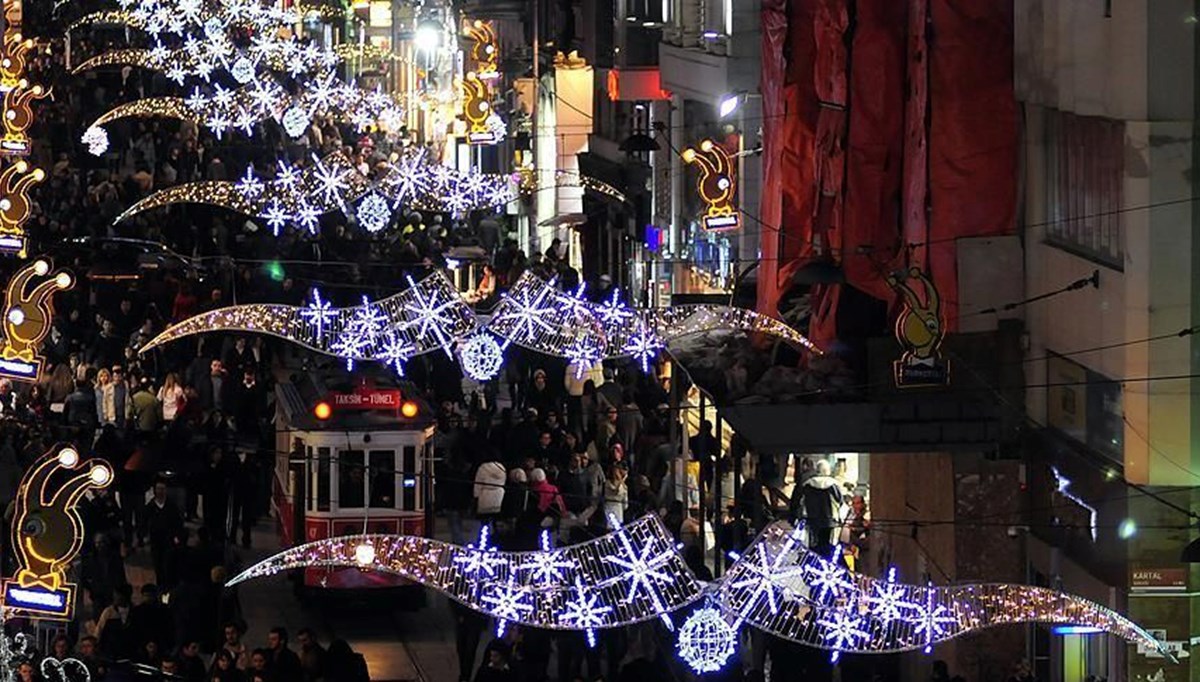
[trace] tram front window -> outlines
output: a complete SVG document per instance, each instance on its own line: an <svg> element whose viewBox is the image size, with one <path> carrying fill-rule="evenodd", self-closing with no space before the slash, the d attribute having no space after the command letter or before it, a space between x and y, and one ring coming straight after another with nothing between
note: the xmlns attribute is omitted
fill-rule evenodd
<svg viewBox="0 0 1200 682"><path fill-rule="evenodd" d="M340 452L338 465L339 483L339 507L344 509L349 508L364 508L365 496L365 478L364 455L362 451L349 450Z"/></svg>
<svg viewBox="0 0 1200 682"><path fill-rule="evenodd" d="M330 481L330 447L318 447L317 452L317 460L315 464L316 477L310 484L316 493L316 511L330 511L331 488ZM310 466L314 465L310 460Z"/></svg>
<svg viewBox="0 0 1200 682"><path fill-rule="evenodd" d="M395 457L394 452L390 450L383 451L370 451L369 456L369 475L370 488L369 495L371 508L395 508L395 490L396 486Z"/></svg>

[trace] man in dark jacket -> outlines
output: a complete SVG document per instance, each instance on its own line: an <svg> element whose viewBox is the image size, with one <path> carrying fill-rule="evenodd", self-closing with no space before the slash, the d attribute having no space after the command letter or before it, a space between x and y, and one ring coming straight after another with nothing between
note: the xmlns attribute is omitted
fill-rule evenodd
<svg viewBox="0 0 1200 682"><path fill-rule="evenodd" d="M158 584L168 591L175 583L174 560L180 549L180 540L184 527L183 515L178 506L167 497L167 487L165 482L159 480L154 486L152 499L143 507L139 539L143 543L149 539Z"/></svg>
<svg viewBox="0 0 1200 682"><path fill-rule="evenodd" d="M828 556L831 552L840 523L839 514L843 499L842 489L837 480L830 475L831 468L827 460L818 460L815 467L815 474L807 479L793 494L790 506L792 518L805 518L810 547L816 551Z"/></svg>
<svg viewBox="0 0 1200 682"><path fill-rule="evenodd" d="M268 667L272 680L291 680L300 681L303 677L302 665L299 656L288 647L288 633L284 627L276 627L271 629L268 635L268 646L270 653Z"/></svg>

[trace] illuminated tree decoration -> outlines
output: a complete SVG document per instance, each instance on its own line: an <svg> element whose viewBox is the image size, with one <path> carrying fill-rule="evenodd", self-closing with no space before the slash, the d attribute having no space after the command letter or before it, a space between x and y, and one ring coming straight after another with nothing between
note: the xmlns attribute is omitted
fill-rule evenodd
<svg viewBox="0 0 1200 682"><path fill-rule="evenodd" d="M460 344L459 351L460 363L464 373L469 377L477 381L484 382L492 380L499 374L503 361L503 351L500 346L490 334L480 333L467 339Z"/></svg>
<svg viewBox="0 0 1200 682"><path fill-rule="evenodd" d="M701 221L707 230L731 230L740 227L740 220L735 203L737 195L736 178L737 166L730 154L719 144L710 139L704 139L696 149L688 148L682 154L683 160L689 164L696 164L699 169L699 176L697 182L697 191L706 208Z"/></svg>
<svg viewBox="0 0 1200 682"><path fill-rule="evenodd" d="M92 460L87 471L79 472L83 461L78 451L68 446L48 451L26 472L17 491L12 528L12 541L18 568L14 577L4 583L3 606L18 612L39 617L69 620L73 617L75 585L66 582L66 569L79 554L85 538L84 527L77 505L87 491L108 486L113 478L112 468L103 460Z"/></svg>
<svg viewBox="0 0 1200 682"><path fill-rule="evenodd" d="M723 668L735 651L737 630L729 624L720 610L712 605L711 601L688 616L679 633L676 645L677 652L693 671L699 674L715 672Z"/></svg>
<svg viewBox="0 0 1200 682"><path fill-rule="evenodd" d="M38 353L42 341L48 333L53 323L52 294L72 288L74 280L70 273L62 270L52 277L30 288L30 283L36 278L46 277L51 272L51 263L44 259L38 259L16 273L10 281L6 290L3 323L5 343L0 353L0 375L16 380L35 382L40 378L42 360Z"/></svg>

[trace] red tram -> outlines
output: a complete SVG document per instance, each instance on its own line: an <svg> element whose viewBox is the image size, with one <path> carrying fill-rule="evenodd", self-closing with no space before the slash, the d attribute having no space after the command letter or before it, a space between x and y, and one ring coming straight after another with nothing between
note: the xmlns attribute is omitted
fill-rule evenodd
<svg viewBox="0 0 1200 682"><path fill-rule="evenodd" d="M326 388L317 376L305 375L294 381L277 383L277 441L273 488L273 503L280 526L281 547L288 547L327 538L366 532L415 535L426 534L426 506L430 492L427 470L431 462L435 424L427 404L401 386L360 385L355 387ZM391 588L410 585L399 577L354 569L307 568L295 577L300 587L343 590Z"/></svg>

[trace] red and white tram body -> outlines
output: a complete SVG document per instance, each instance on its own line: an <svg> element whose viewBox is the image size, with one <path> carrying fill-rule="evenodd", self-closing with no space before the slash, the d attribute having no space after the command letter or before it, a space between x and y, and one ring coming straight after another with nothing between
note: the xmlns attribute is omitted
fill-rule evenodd
<svg viewBox="0 0 1200 682"><path fill-rule="evenodd" d="M285 381L277 385L277 442L272 499L280 526L281 546L289 547L326 538L366 532L423 536L426 532L425 507L428 488L425 470L432 455L434 427L426 405L403 395L399 389L360 388L346 393L315 391L311 385L301 388ZM411 584L396 576L356 569L304 568L301 585L311 588L338 589L373 589L405 586Z"/></svg>

